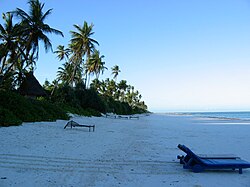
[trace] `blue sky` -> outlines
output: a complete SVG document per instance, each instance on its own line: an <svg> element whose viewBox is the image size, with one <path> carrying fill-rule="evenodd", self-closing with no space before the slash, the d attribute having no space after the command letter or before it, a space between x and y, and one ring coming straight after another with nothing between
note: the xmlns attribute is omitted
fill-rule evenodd
<svg viewBox="0 0 250 187"><path fill-rule="evenodd" d="M111 67L117 64L121 70L118 80L125 79L139 91L151 111L219 111L250 110L250 0L244 0L136 0L122 0L118 1L110 0L101 1L97 0L70 0L44 0L46 10L53 7L53 12L46 21L52 27L63 31L64 37L50 35L54 50L59 44L67 45L70 38L69 30L74 30L73 24L83 24L84 20L94 24L95 38L100 44L98 48L105 57L106 65L109 69L101 78L111 77ZM57 69L62 63L57 60L55 55L51 53L45 54L42 49L35 73L41 84L47 78L50 82L55 78ZM13 10L17 7L27 10L27 0L0 0L0 13Z"/></svg>

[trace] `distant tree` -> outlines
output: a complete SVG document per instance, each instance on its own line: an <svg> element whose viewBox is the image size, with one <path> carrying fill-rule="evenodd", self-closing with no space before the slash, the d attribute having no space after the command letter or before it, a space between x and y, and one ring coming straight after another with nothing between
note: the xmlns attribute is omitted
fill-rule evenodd
<svg viewBox="0 0 250 187"><path fill-rule="evenodd" d="M74 59L73 57L69 58L69 56L73 53L71 48L66 48L62 45L60 45L57 47L57 51L54 52L57 54L57 58L61 61L61 60L66 59L66 61L63 65L63 67L59 67L58 74L58 78L59 82L60 80L64 83L68 84L72 87L81 82L82 76L82 69L83 71L82 65L82 61L80 62Z"/></svg>
<svg viewBox="0 0 250 187"><path fill-rule="evenodd" d="M100 52L98 50L94 49L93 53L90 57L87 63L86 64L86 68L89 73L89 76L92 72L93 73L96 75L96 79L99 79L99 75L102 74L103 74L104 70L107 69L104 65L105 65L105 61L104 63L102 60L104 57L104 55L100 55Z"/></svg>
<svg viewBox="0 0 250 187"><path fill-rule="evenodd" d="M126 80L122 80L118 83L118 87L120 91L120 99L123 103L125 100L125 93L128 87L127 82Z"/></svg>
<svg viewBox="0 0 250 187"><path fill-rule="evenodd" d="M92 88L99 92L100 91L101 83L102 85L101 81L97 80L99 79L94 79L91 84L90 87L91 88Z"/></svg>
<svg viewBox="0 0 250 187"><path fill-rule="evenodd" d="M114 97L115 94L117 90L117 86L114 80L111 80L107 79L106 82L106 88L107 90L106 91L108 96L113 97Z"/></svg>
<svg viewBox="0 0 250 187"><path fill-rule="evenodd" d="M100 83L99 88L98 90L100 94L105 96L106 94L107 96L106 92L107 88L106 85L106 81L102 80Z"/></svg>
<svg viewBox="0 0 250 187"><path fill-rule="evenodd" d="M112 67L112 71L113 79L115 79L116 82L117 78L117 77L120 72L121 72L118 65L114 65L116 66Z"/></svg>
<svg viewBox="0 0 250 187"><path fill-rule="evenodd" d="M57 49L54 53L58 54L57 55L57 57L60 61L64 59L68 60L69 56L71 52L72 51L68 48L64 49L66 48L62 45L59 45L57 48Z"/></svg>
<svg viewBox="0 0 250 187"><path fill-rule="evenodd" d="M57 73L57 77L58 81L62 81L63 84L68 84L72 87L77 84L81 82L82 82L82 69L80 65L81 64L76 64L67 62L63 64L63 67L59 67ZM78 65L77 66L77 67L74 66Z"/></svg>

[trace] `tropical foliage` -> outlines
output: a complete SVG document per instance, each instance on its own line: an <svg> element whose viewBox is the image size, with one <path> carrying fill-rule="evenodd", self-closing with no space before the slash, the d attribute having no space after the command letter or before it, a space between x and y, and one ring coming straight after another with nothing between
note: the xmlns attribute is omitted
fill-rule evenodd
<svg viewBox="0 0 250 187"><path fill-rule="evenodd" d="M39 41L43 42L45 50L47 51L52 48L52 44L46 34L57 34L63 36L62 32L56 29L52 28L47 24L45 23L45 19L52 13L52 9L47 10L45 13L43 12L44 4L39 2L39 0L28 0L29 9L28 13L18 7L15 11L4 13L3 14L4 25L0 25L0 75L1 76L0 85L1 87L5 87L12 88L20 83L23 79L25 72L33 70L35 65L38 58L39 50ZM13 23L13 15L20 21L17 23Z"/></svg>
<svg viewBox="0 0 250 187"><path fill-rule="evenodd" d="M119 73L121 72L118 65L116 65L113 67L112 68L113 79L115 79L116 80Z"/></svg>
<svg viewBox="0 0 250 187"><path fill-rule="evenodd" d="M96 50L95 46L100 44L96 40L92 38L93 33L94 35L93 29L94 25L92 24L88 25L88 24L85 20L83 26L77 25L73 25L76 31L70 31L72 37L69 44L68 43L68 48L63 47L65 46L60 45L57 47L57 51L55 51L59 60L66 60L62 67L59 68L57 76L58 81L64 84L69 84L72 88L79 83L84 82L85 86L87 85L90 80L91 76L95 74L97 79L102 72L106 69L105 64L102 59L105 57L97 50Z"/></svg>
<svg viewBox="0 0 250 187"><path fill-rule="evenodd" d="M112 98L116 101L129 104L130 107L132 107L132 109L140 109L145 112L147 110L147 106L145 105L144 101L141 101L142 96L141 95L138 90L135 90L134 86L128 85L126 80L122 80L118 83L117 83L113 80L107 79L104 81L100 81L97 79L96 79L92 82L91 87L91 88L95 89L101 96L108 98Z"/></svg>
<svg viewBox="0 0 250 187"><path fill-rule="evenodd" d="M100 115L100 113L113 112L120 114L129 114L141 112L145 112L148 108L141 99L142 97L136 89L132 86L127 84L126 80L117 81L118 76L121 71L118 65L113 66L111 69L113 77L100 80L101 75L107 70L105 58L97 48L99 45L98 41L94 38L94 25L84 21L82 25L73 25L74 30L70 31L71 37L68 46L59 45L54 53L56 54L59 61L63 61L62 65L58 68L57 77L52 83L46 80L43 86L47 93L48 97L41 100L32 100L25 98L18 94L19 88L28 72L34 71L39 55L39 47L41 42L46 52L52 51L52 44L47 34L55 34L63 37L62 32L46 24L45 21L52 13L52 9L45 11L44 8L45 4L37 0L28 0L28 6L29 10L27 12L19 8L13 11L2 14L4 24L0 24L0 89L1 99L6 98L0 104L0 108L1 124L18 124L22 121L53 120L57 118L67 119L66 112L76 113L86 115ZM5 101L11 102L13 107L8 106ZM21 109L17 111L18 105Z"/></svg>
<svg viewBox="0 0 250 187"><path fill-rule="evenodd" d="M49 102L51 101L43 100L39 100L29 99L10 91L6 91L0 90L0 98L1 96L0 105L0 125L3 126L18 125L22 123L23 122L46 121L50 121L58 119L69 119L68 115L65 112L61 107L62 106Z"/></svg>

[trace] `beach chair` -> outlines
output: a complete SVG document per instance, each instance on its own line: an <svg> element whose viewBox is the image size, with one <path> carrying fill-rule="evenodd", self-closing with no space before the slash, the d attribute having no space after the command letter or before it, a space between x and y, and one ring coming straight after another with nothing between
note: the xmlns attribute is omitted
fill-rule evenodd
<svg viewBox="0 0 250 187"><path fill-rule="evenodd" d="M72 120L68 122L67 123L64 128L65 130L66 128L66 127L70 126L71 128L74 127L85 127L89 128L89 133L92 127L93 133L95 130L95 125L92 125L80 124Z"/></svg>
<svg viewBox="0 0 250 187"><path fill-rule="evenodd" d="M239 159L241 158L233 154L196 154L200 157L198 158L209 159ZM182 155L178 155L177 158L178 159L180 160L180 164L182 164L187 163L190 158L190 157L187 153L186 156ZM180 149L184 152L186 153L186 149L187 147L183 145L179 144L178 147Z"/></svg>
<svg viewBox="0 0 250 187"><path fill-rule="evenodd" d="M184 145L178 144L178 148L185 152L187 155L184 157L178 158L180 159L180 163L183 164L183 168L186 169L191 169L192 171L196 173L201 172L205 170L209 170L226 169L231 169L236 170L234 169L239 169L239 174L242 174L242 169L245 168L250 168L250 162L243 160L238 157L234 156L225 157L221 156L209 157L200 157L194 153L187 147Z"/></svg>

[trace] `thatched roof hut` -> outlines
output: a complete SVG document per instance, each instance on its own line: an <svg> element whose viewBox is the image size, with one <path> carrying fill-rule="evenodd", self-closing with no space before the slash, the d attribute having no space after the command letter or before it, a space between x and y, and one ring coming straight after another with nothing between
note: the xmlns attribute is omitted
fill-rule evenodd
<svg viewBox="0 0 250 187"><path fill-rule="evenodd" d="M33 74L33 72L28 72L30 73L26 73L25 76L24 80L21 85L19 89L19 91L22 95L30 97L33 97L46 96L46 92L45 91Z"/></svg>

